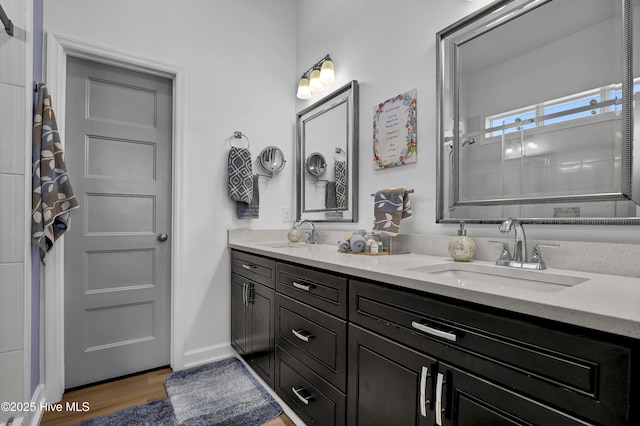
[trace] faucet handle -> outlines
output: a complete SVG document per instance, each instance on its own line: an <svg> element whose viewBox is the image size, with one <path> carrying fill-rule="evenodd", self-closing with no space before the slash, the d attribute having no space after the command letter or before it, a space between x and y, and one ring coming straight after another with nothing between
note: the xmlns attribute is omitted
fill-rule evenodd
<svg viewBox="0 0 640 426"><path fill-rule="evenodd" d="M502 244L502 249L499 257L497 261L496 259L496 265L508 265L512 258L509 247L508 243L503 241L490 240L487 242L497 244Z"/></svg>
<svg viewBox="0 0 640 426"><path fill-rule="evenodd" d="M543 259L542 259L540 247L558 248L560 244L550 243L540 243L534 245L531 255L530 259L530 263L534 263L539 265L539 269L546 269L546 265Z"/></svg>

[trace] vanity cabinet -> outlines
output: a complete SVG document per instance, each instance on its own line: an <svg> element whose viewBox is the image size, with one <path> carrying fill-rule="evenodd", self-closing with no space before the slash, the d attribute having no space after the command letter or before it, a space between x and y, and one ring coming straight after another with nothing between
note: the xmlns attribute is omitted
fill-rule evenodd
<svg viewBox="0 0 640 426"><path fill-rule="evenodd" d="M252 367L266 383L273 387L274 383L275 361L275 337L274 332L275 308L275 295L274 286L275 262L271 260L241 252L233 251L231 255L232 261L231 288L231 345Z"/></svg>
<svg viewBox="0 0 640 426"><path fill-rule="evenodd" d="M240 252L233 250L232 255L232 345L305 423L323 425L368 425L387 424L418 425L621 425L639 424L638 409L630 404L639 397L638 341L552 321L435 295Z"/></svg>
<svg viewBox="0 0 640 426"><path fill-rule="evenodd" d="M347 357L347 278L309 268L278 262L276 266L276 318L275 322L276 354L275 391L307 424L334 425L344 425L346 417Z"/></svg>
<svg viewBox="0 0 640 426"><path fill-rule="evenodd" d="M435 424L480 424L478 419L484 419L491 424L592 424L629 425L632 353L629 347L587 336L585 330L515 316L439 299L419 293L355 280L350 280L350 322L367 329L376 336L395 341L400 348L416 350L437 365L430 368L425 392L435 412L443 415ZM359 353L366 349L351 327L350 332L349 424L357 424L359 406L367 407L385 403L388 397L359 399L362 391ZM371 368L366 377L372 383L386 384L386 373ZM420 386L413 386L414 401L418 401Z"/></svg>

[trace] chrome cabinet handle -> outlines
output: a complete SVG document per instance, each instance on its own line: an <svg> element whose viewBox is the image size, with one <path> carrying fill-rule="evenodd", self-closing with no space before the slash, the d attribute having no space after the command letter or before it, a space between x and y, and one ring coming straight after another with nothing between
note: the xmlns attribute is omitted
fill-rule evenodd
<svg viewBox="0 0 640 426"><path fill-rule="evenodd" d="M246 264L242 263L244 264L241 264L241 267L248 270L251 270L257 267L254 265Z"/></svg>
<svg viewBox="0 0 640 426"><path fill-rule="evenodd" d="M297 288L308 292L309 290L310 292L311 286L309 285L305 285L294 281L293 280L292 285Z"/></svg>
<svg viewBox="0 0 640 426"><path fill-rule="evenodd" d="M442 373L438 373L436 383L436 398L435 407L436 423L438 426L442 426L442 399L443 381L444 377Z"/></svg>
<svg viewBox="0 0 640 426"><path fill-rule="evenodd" d="M427 414L427 404L431 402L428 401L426 396L427 386L427 382L429 375L428 371L428 367L422 366L421 374L420 391L420 403L421 415L426 418Z"/></svg>
<svg viewBox="0 0 640 426"><path fill-rule="evenodd" d="M248 306L252 301L253 303L253 299L250 299L251 291L251 284L245 283L243 283L243 305Z"/></svg>
<svg viewBox="0 0 640 426"><path fill-rule="evenodd" d="M309 342L309 340L314 337L309 333L303 330L299 330L292 329L291 332L299 339L305 342Z"/></svg>
<svg viewBox="0 0 640 426"><path fill-rule="evenodd" d="M247 283L243 283L243 305L247 306Z"/></svg>
<svg viewBox="0 0 640 426"><path fill-rule="evenodd" d="M158 233L156 238L159 242L163 242L167 241L168 237L168 234L164 233Z"/></svg>
<svg viewBox="0 0 640 426"><path fill-rule="evenodd" d="M310 400L312 396L310 395L306 397L300 394L300 392L304 390L304 388L300 388L296 389L297 388L293 387L291 389L298 399L306 405L309 405L309 398Z"/></svg>
<svg viewBox="0 0 640 426"><path fill-rule="evenodd" d="M414 328L425 333L451 341L456 342L458 337L452 332L447 332L432 328L414 321L413 320L411 324L413 328Z"/></svg>

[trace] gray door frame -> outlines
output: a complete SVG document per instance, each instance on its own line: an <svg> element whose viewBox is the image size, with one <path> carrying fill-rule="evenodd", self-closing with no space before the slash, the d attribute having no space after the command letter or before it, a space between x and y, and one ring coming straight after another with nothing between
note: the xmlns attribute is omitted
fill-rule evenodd
<svg viewBox="0 0 640 426"><path fill-rule="evenodd" d="M64 144L64 134L66 95L66 65L68 55L164 77L173 80L172 182L171 268L171 329L171 345L170 363L173 369L181 369L184 365L184 339L185 333L181 325L179 307L177 301L181 300L180 287L175 284L181 281L183 252L181 231L184 227L183 204L183 164L184 88L185 70L180 66L159 62L49 33L47 37L46 64L46 81L52 95L53 105L61 138ZM42 272L45 284L44 311L45 326L44 331L44 369L45 399L50 402L60 401L65 388L64 351L64 239L63 236L49 253L47 262Z"/></svg>

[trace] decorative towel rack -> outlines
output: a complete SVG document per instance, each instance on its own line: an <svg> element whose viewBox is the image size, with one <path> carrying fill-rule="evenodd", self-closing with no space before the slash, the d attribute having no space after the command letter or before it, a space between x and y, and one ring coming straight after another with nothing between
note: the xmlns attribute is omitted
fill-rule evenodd
<svg viewBox="0 0 640 426"><path fill-rule="evenodd" d="M414 189L409 189L405 191L408 193L414 193ZM376 193L373 193L369 195L373 196L372 197L376 195Z"/></svg>
<svg viewBox="0 0 640 426"><path fill-rule="evenodd" d="M1 5L0 6L0 19L2 22L4 26L6 32L9 36L13 36L14 34L12 21L9 19Z"/></svg>
<svg viewBox="0 0 640 426"><path fill-rule="evenodd" d="M250 143L249 139L246 135L239 131L234 131L233 138L236 139L240 140L244 137L246 139L247 143L247 149L251 148L250 147ZM233 146L233 139L229 137L230 145Z"/></svg>

